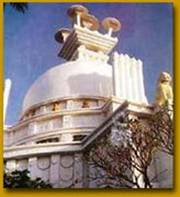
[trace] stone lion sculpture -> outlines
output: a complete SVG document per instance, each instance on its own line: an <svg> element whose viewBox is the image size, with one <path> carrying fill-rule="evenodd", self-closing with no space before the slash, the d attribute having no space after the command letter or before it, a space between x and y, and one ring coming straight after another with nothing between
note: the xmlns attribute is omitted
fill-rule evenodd
<svg viewBox="0 0 180 197"><path fill-rule="evenodd" d="M159 77L158 83L157 86L155 102L156 105L161 106L165 105L167 103L168 105L172 105L173 103L173 93L171 84L172 80L172 79L169 73L165 72L162 72Z"/></svg>

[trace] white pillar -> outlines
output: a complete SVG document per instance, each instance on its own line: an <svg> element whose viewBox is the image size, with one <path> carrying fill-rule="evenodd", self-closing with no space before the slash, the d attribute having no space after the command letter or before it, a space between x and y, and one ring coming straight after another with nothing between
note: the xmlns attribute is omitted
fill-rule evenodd
<svg viewBox="0 0 180 197"><path fill-rule="evenodd" d="M125 99L126 97L125 92L126 94L126 89L125 87L126 83L125 68L125 59L123 54L122 53L119 57L119 67L120 79L119 84L120 82L120 98Z"/></svg>
<svg viewBox="0 0 180 197"><path fill-rule="evenodd" d="M118 97L120 96L120 90L121 92L120 83L120 78L119 73L120 75L119 70L119 56L117 52L115 52L114 55L113 70L113 94Z"/></svg>
<svg viewBox="0 0 180 197"><path fill-rule="evenodd" d="M138 60L138 65L139 69L138 67L139 75L139 88L140 102L147 103L147 100L145 96L144 82L143 73L143 62L140 60Z"/></svg>
<svg viewBox="0 0 180 197"><path fill-rule="evenodd" d="M134 85L133 81L134 73L132 72L133 66L132 62L132 58L129 57L128 60L128 77L127 81L129 82L129 89L128 93L129 97L129 101L134 101Z"/></svg>
<svg viewBox="0 0 180 197"><path fill-rule="evenodd" d="M3 119L5 125L6 114L8 103L9 96L11 88L11 84L12 84L10 79L6 79L5 82L4 97L4 104L3 108L4 106L3 111Z"/></svg>
<svg viewBox="0 0 180 197"><path fill-rule="evenodd" d="M124 99L128 100L127 99L128 96L127 91L128 87L127 80L127 76L128 78L127 73L126 59L126 55L125 54L123 58L124 72L124 83L125 81L124 86Z"/></svg>
<svg viewBox="0 0 180 197"><path fill-rule="evenodd" d="M132 83L133 99L134 102L138 102L139 100L139 94L138 90L139 92L138 83L138 73L137 60L134 58L133 57L131 61L132 65L131 70L132 79L131 83Z"/></svg>
<svg viewBox="0 0 180 197"><path fill-rule="evenodd" d="M130 58L127 54L123 55L124 54L119 55L116 51L114 54L113 71L113 81L114 95L122 99L124 99L135 102L142 103L147 103L147 99L145 95L144 83L143 74L143 64L141 60L137 60L134 58Z"/></svg>
<svg viewBox="0 0 180 197"><path fill-rule="evenodd" d="M134 81L135 83L134 76L135 73L134 72L134 67L133 62L135 59L134 58L130 58L130 63L129 67L130 65L129 71L130 75L129 73L130 77L130 81L131 89L131 94L130 101L133 101L134 103L135 99L135 85Z"/></svg>
<svg viewBox="0 0 180 197"><path fill-rule="evenodd" d="M80 15L81 14L77 14L77 25L80 26L81 26Z"/></svg>
<svg viewBox="0 0 180 197"><path fill-rule="evenodd" d="M109 28L108 32L108 36L111 37L113 30L112 28Z"/></svg>
<svg viewBox="0 0 180 197"><path fill-rule="evenodd" d="M131 79L129 70L130 71L129 67L130 69L129 61L129 57L126 53L124 57L125 59L125 80L126 84L125 89L126 95L126 99L129 100L131 96L131 83L130 81Z"/></svg>

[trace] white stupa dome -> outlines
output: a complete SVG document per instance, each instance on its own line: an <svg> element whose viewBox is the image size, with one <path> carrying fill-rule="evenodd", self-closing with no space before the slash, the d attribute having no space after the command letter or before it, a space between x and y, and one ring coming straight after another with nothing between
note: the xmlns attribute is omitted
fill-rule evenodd
<svg viewBox="0 0 180 197"><path fill-rule="evenodd" d="M76 60L78 61L73 61L58 65L50 69L38 78L30 88L27 93L24 99L22 108L22 112L26 111L30 107L39 103L54 99L57 99L74 96L93 96L108 97L112 95L112 66L108 64L97 61L88 61Z"/></svg>

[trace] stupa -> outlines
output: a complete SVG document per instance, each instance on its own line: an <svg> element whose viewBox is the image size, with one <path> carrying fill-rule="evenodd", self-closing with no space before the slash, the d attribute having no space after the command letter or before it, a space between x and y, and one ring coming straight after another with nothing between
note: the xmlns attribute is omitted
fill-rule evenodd
<svg viewBox="0 0 180 197"><path fill-rule="evenodd" d="M49 182L56 188L65 188L71 186L75 188L93 188L102 187L88 180L88 173L92 170L83 158L86 153L86 148L93 145L93 141L107 129L112 126L112 119L118 117L128 111L132 114L136 114L147 115L152 113L152 107L148 102L145 94L143 74L143 62L126 54L118 54L118 52L111 53L118 42L118 38L114 36L121 28L121 24L118 19L110 17L105 18L101 24L97 18L89 13L88 9L80 5L73 5L67 12L72 22L72 29L64 28L59 29L55 35L55 40L62 45L61 49L58 54L62 58L68 62L53 67L40 76L29 89L23 101L21 115L19 120L15 125L5 128L4 143L4 152L5 166L7 170L24 169L29 169L32 178L40 177ZM106 33L100 33L100 26L103 27Z"/></svg>

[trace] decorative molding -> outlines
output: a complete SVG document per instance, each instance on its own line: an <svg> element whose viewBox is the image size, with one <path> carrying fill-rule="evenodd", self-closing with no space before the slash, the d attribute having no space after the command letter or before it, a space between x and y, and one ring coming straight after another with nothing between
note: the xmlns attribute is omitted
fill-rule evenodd
<svg viewBox="0 0 180 197"><path fill-rule="evenodd" d="M30 136L26 136L26 137L21 139L14 142L13 143L12 145L14 146L15 145L19 145L23 143L26 143L34 141L34 142L38 140L42 140L47 138L52 137L52 138L62 134L69 134L67 133L76 134L89 134L93 129L94 131L95 127L80 127L82 128L75 127L77 128L72 127L70 128L62 128L49 131L46 131L42 133L36 134Z"/></svg>
<svg viewBox="0 0 180 197"><path fill-rule="evenodd" d="M70 155L69 154L67 155L61 155L60 160L60 181L65 182L66 185L69 180L72 184L74 173L73 174L74 162L74 154Z"/></svg>
<svg viewBox="0 0 180 197"><path fill-rule="evenodd" d="M72 167L72 166L74 163L74 157L73 159L72 155L62 155L61 158L60 162L62 167L67 168Z"/></svg>
<svg viewBox="0 0 180 197"><path fill-rule="evenodd" d="M22 146L13 146L4 149L4 159L7 160L11 159L12 158L18 159L19 158L26 158L34 156L47 155L48 155L56 153L64 153L77 152L82 150L81 147L81 143L79 142L64 143L59 142L59 143L41 144L30 145Z"/></svg>
<svg viewBox="0 0 180 197"><path fill-rule="evenodd" d="M76 25L74 25L74 29L73 30L66 40L58 55L63 58L67 60L71 60L73 59L71 58L76 56L73 54L77 53L77 49L81 46L83 45L90 50L101 51L105 54L106 54L110 53L117 43L119 39L111 37L107 35L104 35L96 31L92 31L86 28L87 27L83 27Z"/></svg>
<svg viewBox="0 0 180 197"><path fill-rule="evenodd" d="M38 158L37 162L37 166L39 169L44 171L45 170L49 169L50 165L50 158L48 157L40 157L42 158Z"/></svg>

